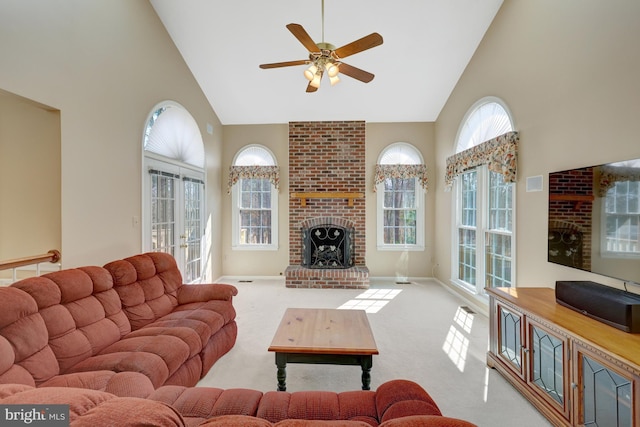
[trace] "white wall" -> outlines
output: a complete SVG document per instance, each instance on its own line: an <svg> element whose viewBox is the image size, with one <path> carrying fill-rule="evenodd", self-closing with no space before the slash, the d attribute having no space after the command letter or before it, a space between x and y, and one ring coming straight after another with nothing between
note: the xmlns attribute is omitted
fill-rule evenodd
<svg viewBox="0 0 640 427"><path fill-rule="evenodd" d="M366 235L367 253L367 263L371 276L378 277L390 277L402 280L413 277L432 277L434 230L436 222L434 216L435 209L434 204L435 196L433 184L436 178L434 132L434 123L366 123L366 177L367 190L366 194L367 224ZM412 144L420 151L428 169L428 177L430 181L430 190L425 193L425 230L424 235L425 251L382 251L377 249L377 193L373 193L374 175L374 170L380 154L387 146L396 142L406 142Z"/></svg>
<svg viewBox="0 0 640 427"><path fill-rule="evenodd" d="M25 0L2 0L0 7L0 88L58 109L61 117L61 202L63 266L96 265L141 252L141 225L133 225L133 217L141 217L141 147L144 122L152 107L162 100L176 100L196 118L204 140L207 156L209 219L212 227L209 277L218 277L221 271L220 254L220 144L222 132L220 123L149 3L142 0L77 1ZM206 132L207 122L213 125L213 136Z"/></svg>
<svg viewBox="0 0 640 427"><path fill-rule="evenodd" d="M621 286L621 282L547 263L547 178L548 172L640 157L640 49L638 43L640 39L640 2L624 0L603 1L599 0L506 0L436 122L437 172L439 178L444 176L446 158L453 153L457 129L465 113L476 100L489 95L500 97L509 106L520 134L516 209L517 221L517 273L516 282L518 286L554 286L556 280L592 280L616 286ZM436 240L437 278L448 283L451 267L451 193L444 192L443 179L438 179L436 188ZM526 177L542 175L544 179L544 191L526 193Z"/></svg>
<svg viewBox="0 0 640 427"><path fill-rule="evenodd" d="M222 225L222 266L224 275L231 276L277 276L284 273L289 261L289 234L288 211L289 202L288 171L288 124L273 124L271 125L229 125L224 127L223 135L224 145L222 157L223 170ZM251 144L259 144L268 148L275 156L280 172L280 186L278 198L278 235L279 247L277 251L237 250L232 250L231 202L233 198L227 192L229 169L236 154L244 147Z"/></svg>

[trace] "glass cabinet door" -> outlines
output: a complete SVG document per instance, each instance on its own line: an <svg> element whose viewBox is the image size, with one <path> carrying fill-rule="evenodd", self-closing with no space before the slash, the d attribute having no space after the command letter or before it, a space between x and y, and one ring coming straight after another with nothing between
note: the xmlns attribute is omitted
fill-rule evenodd
<svg viewBox="0 0 640 427"><path fill-rule="evenodd" d="M578 352L579 361L578 372L580 382L579 386L580 422L583 426L603 427L632 427L634 410L633 389L633 380L612 369L602 362L587 354Z"/></svg>
<svg viewBox="0 0 640 427"><path fill-rule="evenodd" d="M570 415L566 397L567 381L565 362L567 359L568 343L566 339L552 333L545 328L529 320L529 374L528 381L542 397L557 408L567 419Z"/></svg>
<svg viewBox="0 0 640 427"><path fill-rule="evenodd" d="M522 378L524 378L523 363L523 319L522 314L516 312L506 307L499 303L497 303L498 330L497 355L504 361Z"/></svg>

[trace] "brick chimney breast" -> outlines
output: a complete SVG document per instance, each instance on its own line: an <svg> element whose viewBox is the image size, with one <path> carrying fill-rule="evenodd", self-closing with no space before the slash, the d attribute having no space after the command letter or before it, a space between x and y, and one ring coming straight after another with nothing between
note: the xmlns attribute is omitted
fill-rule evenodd
<svg viewBox="0 0 640 427"><path fill-rule="evenodd" d="M365 197L355 198L349 203L345 198L309 198L303 204L299 198L290 197L294 193L359 193L366 194L365 139L365 121L329 121L325 122L289 122L289 259L290 267L300 267L302 248L301 227L304 222L317 217L334 218L341 218L353 224L353 259L355 268L366 270L366 287L368 287L368 271L365 266L366 245L364 232L366 222ZM363 272L358 270L358 288L363 287L362 280ZM300 275L299 268L291 268L287 270L296 270L296 275ZM317 287L333 287L321 284ZM319 270L315 270L316 277Z"/></svg>

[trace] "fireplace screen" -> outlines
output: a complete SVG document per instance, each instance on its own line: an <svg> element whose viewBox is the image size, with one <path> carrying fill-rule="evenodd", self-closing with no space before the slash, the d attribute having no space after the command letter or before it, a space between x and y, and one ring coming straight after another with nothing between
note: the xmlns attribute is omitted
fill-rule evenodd
<svg viewBox="0 0 640 427"><path fill-rule="evenodd" d="M302 266L307 268L328 269L332 269L349 268L353 266L353 229L332 225L321 225L302 230Z"/></svg>

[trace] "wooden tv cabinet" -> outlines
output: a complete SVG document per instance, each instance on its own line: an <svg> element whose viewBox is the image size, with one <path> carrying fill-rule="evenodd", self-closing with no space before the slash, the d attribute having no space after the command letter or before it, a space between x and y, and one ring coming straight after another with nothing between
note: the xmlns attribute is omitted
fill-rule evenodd
<svg viewBox="0 0 640 427"><path fill-rule="evenodd" d="M581 426L640 427L640 334L627 333L597 321L556 303L554 288L486 288L490 298L490 341L487 364L498 371L556 426Z"/></svg>

